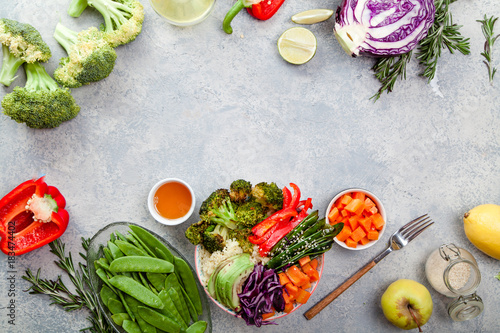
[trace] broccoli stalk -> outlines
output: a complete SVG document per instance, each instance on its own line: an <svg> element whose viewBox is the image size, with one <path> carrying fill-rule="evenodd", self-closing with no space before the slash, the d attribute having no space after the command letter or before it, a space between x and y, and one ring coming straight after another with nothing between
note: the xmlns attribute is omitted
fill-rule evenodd
<svg viewBox="0 0 500 333"><path fill-rule="evenodd" d="M99 81L107 77L112 72L117 56L115 51L107 42L103 37L103 33L94 27L85 30L78 33L58 23L54 33L54 37L67 52L69 56L60 60L60 65L54 73L54 77L58 83L67 87L76 88L89 83Z"/></svg>
<svg viewBox="0 0 500 333"><path fill-rule="evenodd" d="M87 0L72 0L69 6L68 10L68 14L71 16L76 18L79 17L88 6L88 4Z"/></svg>
<svg viewBox="0 0 500 333"><path fill-rule="evenodd" d="M51 52L49 47L43 40L39 32L31 25L7 19L0 19L0 43L2 47L3 58L2 67L0 71L0 83L9 86L15 80L18 69L23 63L31 63L43 61L47 61L51 56Z"/></svg>
<svg viewBox="0 0 500 333"><path fill-rule="evenodd" d="M135 0L87 0L88 5L100 12L104 19L105 25L104 30L105 34L105 38L112 47L114 47L128 43L134 40L141 31L144 18L144 9L141 3Z"/></svg>
<svg viewBox="0 0 500 333"><path fill-rule="evenodd" d="M12 93L5 95L1 103L4 113L19 123L26 123L27 126L33 128L51 128L59 126L63 122L72 119L79 113L80 109L71 95L68 89L62 89L58 85L51 77L40 63L37 62L33 63L24 63L27 79L25 87L15 87Z"/></svg>
<svg viewBox="0 0 500 333"><path fill-rule="evenodd" d="M210 220L230 229L237 229L237 224L235 223L236 219L236 215L232 204L230 200L225 200L222 205L218 208L213 208L212 212L216 215L210 218Z"/></svg>

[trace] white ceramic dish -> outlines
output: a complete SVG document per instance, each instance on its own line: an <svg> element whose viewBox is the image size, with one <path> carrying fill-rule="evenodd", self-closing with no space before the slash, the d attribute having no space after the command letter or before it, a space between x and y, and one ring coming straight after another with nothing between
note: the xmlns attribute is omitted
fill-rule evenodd
<svg viewBox="0 0 500 333"><path fill-rule="evenodd" d="M198 278L200 283L204 289L209 299L210 299L220 308L229 314L237 317L242 318L236 312L222 304L217 300L212 297L208 292L206 286L202 282L204 278L204 275L201 267L200 252L202 249L202 245L197 245L195 249L195 267ZM324 261L325 257L324 252L321 256L317 257L318 261L318 269L319 277L318 281L312 282L310 289L305 289L312 294L315 290L322 276L324 265ZM282 318L292 313L304 304L295 303L293 309L288 313L278 313L271 317L265 320L268 321L273 321L277 319Z"/></svg>
<svg viewBox="0 0 500 333"><path fill-rule="evenodd" d="M152 188L149 193L147 202L149 211L155 220L165 225L174 226L182 223L190 217L194 211L195 205L196 204L194 192L188 183L180 179L176 178L166 178L156 183ZM175 219L168 219L160 215L157 211L155 207L155 194L159 187L165 184L171 182L177 182L187 187L191 195L192 200L190 208L188 212L182 217Z"/></svg>
<svg viewBox="0 0 500 333"><path fill-rule="evenodd" d="M385 222L383 228L379 232L379 236L377 240L373 240L368 243L364 245L358 244L356 248L348 247L345 242L339 241L336 236L334 240L337 244L346 249L353 250L363 250L368 248L372 246L381 239L387 225L386 213L382 203L377 196L370 192L366 190L358 188L351 188L342 191L335 196L334 197L329 204L326 211L325 215L327 218L330 211L335 202L343 195L347 193L356 192L362 192L374 202L377 206L378 210Z"/></svg>

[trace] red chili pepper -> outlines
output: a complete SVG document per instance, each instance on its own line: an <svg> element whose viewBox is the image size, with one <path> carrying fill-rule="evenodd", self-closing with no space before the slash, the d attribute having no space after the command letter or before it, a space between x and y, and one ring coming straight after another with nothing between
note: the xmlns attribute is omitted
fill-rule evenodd
<svg viewBox="0 0 500 333"><path fill-rule="evenodd" d="M260 238L261 237L276 224L280 221L297 215L298 213L294 208L288 207L277 212L273 214L269 217L259 223L252 228L252 233L256 236Z"/></svg>
<svg viewBox="0 0 500 333"><path fill-rule="evenodd" d="M60 193L57 188L47 185L44 181L44 176L36 180L29 180L19 185L4 197L0 201L0 250L9 256L20 255L29 252L46 244L60 237L65 231L67 227L69 219L69 214L64 208L66 204L64 197Z"/></svg>
<svg viewBox="0 0 500 333"><path fill-rule="evenodd" d="M283 208L287 208L290 204L292 199L292 195L290 190L285 186L282 191L283 193Z"/></svg>
<svg viewBox="0 0 500 333"><path fill-rule="evenodd" d="M285 0L264 0L257 4L253 4L251 7L247 8L248 13L252 16L260 20L267 20L273 16L278 10L281 6Z"/></svg>

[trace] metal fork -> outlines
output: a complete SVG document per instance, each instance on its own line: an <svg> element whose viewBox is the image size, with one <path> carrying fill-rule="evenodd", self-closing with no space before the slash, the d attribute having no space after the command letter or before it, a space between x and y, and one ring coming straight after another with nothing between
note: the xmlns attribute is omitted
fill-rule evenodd
<svg viewBox="0 0 500 333"><path fill-rule="evenodd" d="M358 271L336 289L319 302L306 312L303 315L309 320L310 320L346 290L392 251L399 250L405 246L419 235L426 229L434 223L426 213L403 226L393 234L391 236L389 242L389 246L382 252L378 255L370 262Z"/></svg>

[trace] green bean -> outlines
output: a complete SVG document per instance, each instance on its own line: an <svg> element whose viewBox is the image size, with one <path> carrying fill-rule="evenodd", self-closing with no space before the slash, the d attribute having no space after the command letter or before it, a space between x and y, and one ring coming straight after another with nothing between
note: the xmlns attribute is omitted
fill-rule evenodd
<svg viewBox="0 0 500 333"><path fill-rule="evenodd" d="M187 327L187 325L178 311L173 301L170 296L166 290L162 290L159 294L159 296L163 303L163 310L162 308L161 313L172 319L181 326L181 327L184 331Z"/></svg>
<svg viewBox="0 0 500 333"><path fill-rule="evenodd" d="M127 295L124 295L126 303L128 304L131 310L135 317L136 321L141 329L143 333L157 333L157 329L153 326L142 319L142 318L138 313L138 306L142 306L144 305L131 296Z"/></svg>
<svg viewBox="0 0 500 333"><path fill-rule="evenodd" d="M150 250L155 252L159 254L155 249L159 249L164 255L163 259L167 260L173 264L173 256L169 249L159 240L153 235L146 230L138 226L130 225L130 228L150 249Z"/></svg>
<svg viewBox="0 0 500 333"><path fill-rule="evenodd" d="M270 254L273 258L277 253L281 252L284 247L292 241L294 237L308 228L315 223L318 219L318 211L316 210L308 215L301 223L294 228L284 237L271 249Z"/></svg>
<svg viewBox="0 0 500 333"><path fill-rule="evenodd" d="M121 301L118 300L114 298L110 298L108 301L108 305L107 306L110 312L113 314L126 312L126 310Z"/></svg>
<svg viewBox="0 0 500 333"><path fill-rule="evenodd" d="M170 298L174 304L179 314L185 323L186 325L190 323L190 315L184 300L181 300L182 295L179 295L176 290L172 287L171 288L167 290L167 293Z"/></svg>
<svg viewBox="0 0 500 333"><path fill-rule="evenodd" d="M152 273L148 272L147 271L146 276L149 282L153 285L155 289L159 291L159 292L164 289L165 282L166 278L166 275L161 273Z"/></svg>
<svg viewBox="0 0 500 333"><path fill-rule="evenodd" d="M197 321L187 328L186 333L202 333L206 330L207 326L208 325L206 321Z"/></svg>
<svg viewBox="0 0 500 333"><path fill-rule="evenodd" d="M170 318L156 311L146 307L140 306L139 305L138 310L139 315L147 322L152 325L156 327L171 333L178 333L182 330L179 324L178 324Z"/></svg>
<svg viewBox="0 0 500 333"><path fill-rule="evenodd" d="M107 245L110 251L111 255L113 258L114 259L118 259L116 258L122 257L124 256L123 252L111 241L108 241Z"/></svg>
<svg viewBox="0 0 500 333"><path fill-rule="evenodd" d="M135 298L139 301L145 304L154 308L159 308L161 309L163 305L160 299L149 289L133 279L122 275L117 275L109 279L109 283L118 289L131 296Z"/></svg>
<svg viewBox="0 0 500 333"><path fill-rule="evenodd" d="M109 268L113 272L139 272L162 273L170 273L174 271L174 265L167 261L160 259L150 257L136 256L125 256L116 259L111 263Z"/></svg>
<svg viewBox="0 0 500 333"><path fill-rule="evenodd" d="M99 292L101 300L104 305L108 306L108 301L110 298L114 298L118 297L116 293L110 289L107 285L103 285L101 288L100 293Z"/></svg>
<svg viewBox="0 0 500 333"><path fill-rule="evenodd" d="M124 320L122 326L124 330L128 333L140 333L142 332L139 326L136 322L129 320Z"/></svg>
<svg viewBox="0 0 500 333"><path fill-rule="evenodd" d="M131 320L130 316L126 313L116 313L111 316L111 318L117 325L122 326L124 320Z"/></svg>
<svg viewBox="0 0 500 333"><path fill-rule="evenodd" d="M184 285L186 293L187 293L197 312L200 316L202 313L202 306L201 299L199 294L197 285L192 271L187 263L182 259L178 257L174 257L174 261L175 269L179 273Z"/></svg>
<svg viewBox="0 0 500 333"><path fill-rule="evenodd" d="M122 252L127 256L149 256L144 250L140 249L128 242L120 240L116 240L115 243Z"/></svg>

